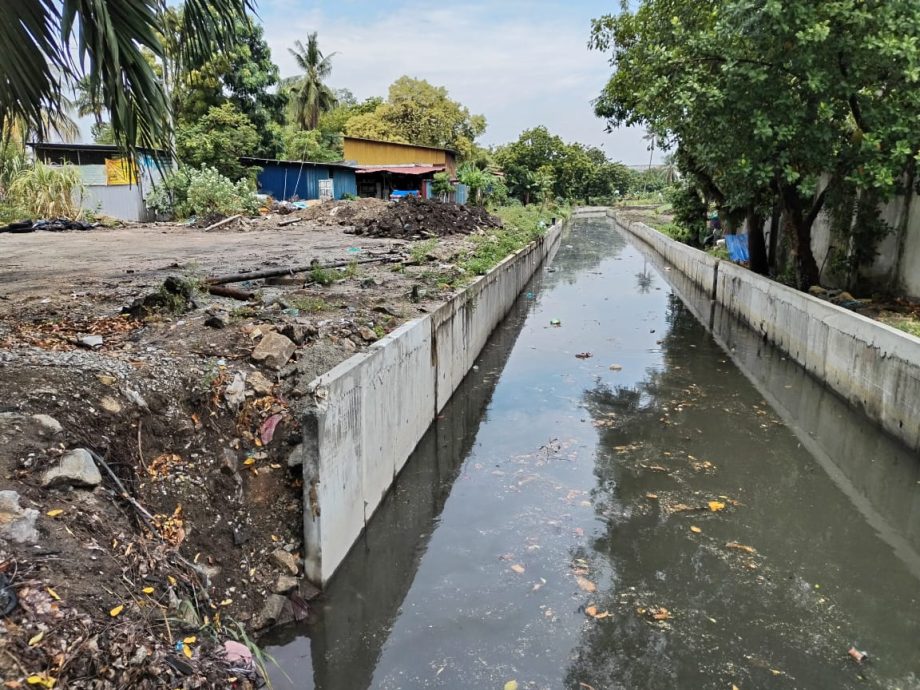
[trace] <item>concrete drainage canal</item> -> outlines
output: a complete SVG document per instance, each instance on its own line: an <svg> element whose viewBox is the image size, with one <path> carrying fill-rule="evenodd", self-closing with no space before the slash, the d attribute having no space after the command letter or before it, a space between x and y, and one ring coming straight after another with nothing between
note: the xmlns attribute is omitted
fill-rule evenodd
<svg viewBox="0 0 920 690"><path fill-rule="evenodd" d="M574 221L554 261L525 289L508 318L494 333L475 367L429 430L304 625L273 630L267 639L275 687L338 690L417 688L813 688L920 688L920 656L918 459L850 410L824 388L739 326L711 334L694 316L708 314L694 294L601 218Z"/></svg>

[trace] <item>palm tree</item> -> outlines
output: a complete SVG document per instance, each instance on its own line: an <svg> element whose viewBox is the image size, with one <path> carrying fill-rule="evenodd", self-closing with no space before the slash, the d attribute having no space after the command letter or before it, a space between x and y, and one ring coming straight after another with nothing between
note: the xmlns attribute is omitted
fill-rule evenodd
<svg viewBox="0 0 920 690"><path fill-rule="evenodd" d="M159 60L164 53L158 33L162 33L166 0L5 0L0 27L0 116L0 122L21 121L41 139L50 133L49 120L66 110L65 89L86 77L88 93L98 94L99 105L108 111L117 142L131 154L139 146L161 146L169 144L169 118L163 89L144 53L148 50ZM248 21L247 11L252 9L254 0L186 0L183 14L182 49L189 57L200 61L234 41L236 20Z"/></svg>
<svg viewBox="0 0 920 690"><path fill-rule="evenodd" d="M295 42L295 49L289 49L303 73L301 76L287 80L294 110L294 120L301 129L316 129L321 114L335 108L336 100L334 92L323 82L331 73L331 59L335 53L326 56L319 50L316 31L309 35L306 47L299 40Z"/></svg>
<svg viewBox="0 0 920 690"><path fill-rule="evenodd" d="M94 90L90 80L86 75L77 81L74 87L74 98L73 105L77 115L81 117L92 115L97 126L101 126L104 120L103 115L104 109L101 102L101 95L98 90L98 88Z"/></svg>

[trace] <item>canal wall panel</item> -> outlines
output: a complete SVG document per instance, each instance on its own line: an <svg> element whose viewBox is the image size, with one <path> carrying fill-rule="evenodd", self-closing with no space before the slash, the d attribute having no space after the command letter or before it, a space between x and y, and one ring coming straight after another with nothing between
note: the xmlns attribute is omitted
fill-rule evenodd
<svg viewBox="0 0 920 690"><path fill-rule="evenodd" d="M561 223L552 226L543 237L507 258L431 314L405 324L371 346L367 352L357 354L308 384L311 406L301 415L304 435L304 497L305 575L314 583L325 585L351 549L424 433L468 372L492 331L505 316L532 275L557 250L563 229Z"/></svg>
<svg viewBox="0 0 920 690"><path fill-rule="evenodd" d="M706 279L711 281L709 290L716 306L715 318L739 318L764 338L788 354L811 374L912 449L920 449L920 350L920 340L886 325L771 280L729 262L716 260L708 254L674 241L644 224L620 219L612 210L610 215L622 229L650 246L675 268L705 290Z"/></svg>

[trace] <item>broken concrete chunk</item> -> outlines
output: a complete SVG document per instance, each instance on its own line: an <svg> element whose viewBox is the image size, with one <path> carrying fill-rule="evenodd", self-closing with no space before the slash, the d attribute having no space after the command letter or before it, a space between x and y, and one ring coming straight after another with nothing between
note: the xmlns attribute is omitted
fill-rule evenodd
<svg viewBox="0 0 920 690"><path fill-rule="evenodd" d="M274 385L271 381L260 372L250 372L246 378L246 382L251 389L257 394L261 396L271 395Z"/></svg>
<svg viewBox="0 0 920 690"><path fill-rule="evenodd" d="M41 436L55 436L59 434L63 431L62 425L57 420L50 416L45 414L37 414L32 416L32 420L37 423L37 430Z"/></svg>
<svg viewBox="0 0 920 690"><path fill-rule="evenodd" d="M95 487L101 483L102 477L89 451L81 448L70 451L64 456L57 465L44 473L41 483L45 487L71 486L88 487Z"/></svg>
<svg viewBox="0 0 920 690"><path fill-rule="evenodd" d="M20 507L19 503L20 497L17 492L10 490L0 491L0 537L20 543L37 543L39 535L35 525L39 512L34 509Z"/></svg>
<svg viewBox="0 0 920 690"><path fill-rule="evenodd" d="M375 342L378 338L375 332L371 328L365 327L361 327L358 332L361 338L368 342Z"/></svg>
<svg viewBox="0 0 920 690"><path fill-rule="evenodd" d="M303 459L304 447L302 443L298 443L291 451L287 459L287 467L295 467L303 464Z"/></svg>
<svg viewBox="0 0 920 690"><path fill-rule="evenodd" d="M272 594L267 597L263 608L253 619L252 625L255 630L263 629L282 621L287 600L285 597L278 594Z"/></svg>
<svg viewBox="0 0 920 690"><path fill-rule="evenodd" d="M274 585L273 590L276 594L287 594L297 589L300 581L294 576L281 574Z"/></svg>
<svg viewBox="0 0 920 690"><path fill-rule="evenodd" d="M291 575L297 575L299 572L299 564L298 559L284 549L278 548L271 554L274 561Z"/></svg>
<svg viewBox="0 0 920 690"><path fill-rule="evenodd" d="M221 458L220 471L225 474L231 476L237 473L239 465L238 453L234 450L229 448L223 448Z"/></svg>
<svg viewBox="0 0 920 690"><path fill-rule="evenodd" d="M279 369L284 366L293 355L296 349L296 345L288 338L276 332L270 332L264 336L252 352L251 356L254 361L261 362L274 369Z"/></svg>
<svg viewBox="0 0 920 690"><path fill-rule="evenodd" d="M224 391L224 397L229 404L237 407L245 401L245 379L242 373L237 372L231 382Z"/></svg>

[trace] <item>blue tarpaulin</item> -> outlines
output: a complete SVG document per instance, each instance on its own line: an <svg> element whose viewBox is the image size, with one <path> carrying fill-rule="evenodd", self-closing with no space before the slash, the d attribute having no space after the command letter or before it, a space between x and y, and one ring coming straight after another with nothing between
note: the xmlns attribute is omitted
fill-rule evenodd
<svg viewBox="0 0 920 690"><path fill-rule="evenodd" d="M739 234L735 235L725 235L726 248L732 261L739 262L749 262L750 258L748 248L748 236L745 234Z"/></svg>

